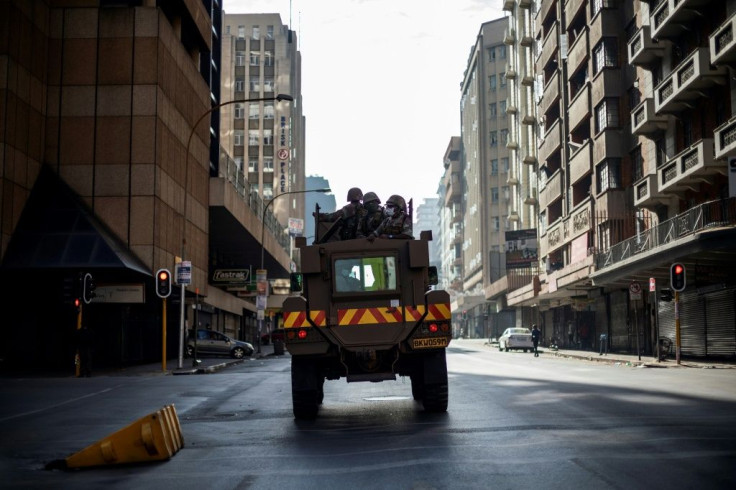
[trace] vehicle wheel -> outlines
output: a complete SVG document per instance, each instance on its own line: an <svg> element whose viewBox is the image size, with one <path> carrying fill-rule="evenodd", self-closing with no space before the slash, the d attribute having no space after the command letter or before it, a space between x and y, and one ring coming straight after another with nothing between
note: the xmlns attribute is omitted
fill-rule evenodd
<svg viewBox="0 0 736 490"><path fill-rule="evenodd" d="M317 375L316 370L314 365L306 361L292 357L291 369L293 414L296 419L309 420L316 418L319 406L323 398L323 392L322 385L324 378Z"/></svg>
<svg viewBox="0 0 736 490"><path fill-rule="evenodd" d="M505 345L504 348L505 352L509 352L509 347Z"/></svg>
<svg viewBox="0 0 736 490"><path fill-rule="evenodd" d="M425 411L433 413L447 412L448 402L448 387L446 361L444 350L441 354L434 356L430 359L425 359L424 367L425 371L423 378L422 389L422 401ZM430 379L431 383L426 382Z"/></svg>
<svg viewBox="0 0 736 490"><path fill-rule="evenodd" d="M425 411L435 413L447 412L448 402L448 383L441 384L425 385L424 388L424 393L423 404Z"/></svg>
<svg viewBox="0 0 736 490"><path fill-rule="evenodd" d="M243 359L245 355L245 350L241 347L236 347L232 350L231 355L232 357L238 359Z"/></svg>
<svg viewBox="0 0 736 490"><path fill-rule="evenodd" d="M414 374L410 375L412 395L414 400L421 401L424 397L424 387L422 378L422 374Z"/></svg>

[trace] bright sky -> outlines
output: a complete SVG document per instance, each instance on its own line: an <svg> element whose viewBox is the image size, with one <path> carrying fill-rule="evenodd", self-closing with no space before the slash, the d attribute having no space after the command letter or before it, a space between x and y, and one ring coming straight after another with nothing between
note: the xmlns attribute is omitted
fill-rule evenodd
<svg viewBox="0 0 736 490"><path fill-rule="evenodd" d="M280 13L282 22L297 32L302 61L303 112L306 117L306 175L320 175L328 179L339 207L344 204L347 190L354 186L377 193L383 203L392 194L399 194L418 205L427 197L435 197L443 170L443 157L451 136L460 135L460 86L470 50L474 44L482 23L502 17L501 0L291 0L277 0L223 0L225 13Z"/></svg>

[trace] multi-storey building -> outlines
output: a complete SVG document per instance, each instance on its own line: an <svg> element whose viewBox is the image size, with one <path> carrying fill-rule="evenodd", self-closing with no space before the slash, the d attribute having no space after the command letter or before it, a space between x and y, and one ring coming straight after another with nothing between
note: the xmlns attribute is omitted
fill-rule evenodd
<svg viewBox="0 0 736 490"><path fill-rule="evenodd" d="M238 173L242 173L249 195L257 195L265 201L285 192L305 189L304 132L305 127L301 99L301 56L298 50L296 33L283 24L279 14L225 14L224 19L222 93L223 101L250 100L224 107L222 111L221 133L223 147L235 163ZM278 199L273 203L275 214L283 226L289 217L304 217L304 196L292 196L292 199ZM274 100L264 101L259 99L272 97L278 94L287 94L295 99L289 104L280 104Z"/></svg>
<svg viewBox="0 0 736 490"><path fill-rule="evenodd" d="M437 212L439 204L439 198L425 198L422 203L415 207L415 221L413 225L414 234L417 238L420 232L424 230L434 231L438 229L440 224L440 219ZM429 255L430 265L434 266L440 269L441 260L438 242L439 236L433 236L433 240L429 244Z"/></svg>
<svg viewBox="0 0 736 490"><path fill-rule="evenodd" d="M305 195L305 231L304 235L307 239L308 243L312 243L315 236L315 223L312 214L315 210L315 205L319 205L321 212L330 213L336 211L336 198L334 194L309 193ZM330 188L329 180L321 176L314 175L306 176L306 189L313 189Z"/></svg>
<svg viewBox="0 0 736 490"><path fill-rule="evenodd" d="M463 174L461 158L461 137L453 136L448 144L443 160L444 170L439 195L442 208L440 214L442 231L440 245L442 256L442 264L440 276L443 280L442 287L450 292L453 296L462 291L462 279L463 275L462 264L463 259L462 252L464 216L463 209Z"/></svg>

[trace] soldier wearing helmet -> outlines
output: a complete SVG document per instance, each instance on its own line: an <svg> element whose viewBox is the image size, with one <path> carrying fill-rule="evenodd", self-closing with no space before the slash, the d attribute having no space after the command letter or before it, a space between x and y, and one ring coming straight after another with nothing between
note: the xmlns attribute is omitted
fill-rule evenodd
<svg viewBox="0 0 736 490"><path fill-rule="evenodd" d="M318 220L321 221L334 222L341 219L341 224L338 234L341 240L353 239L357 237L359 222L365 217L366 212L361 202L363 198L363 194L360 188L355 187L350 189L347 194L347 199L348 203L339 210L332 213L319 213Z"/></svg>
<svg viewBox="0 0 736 490"><path fill-rule="evenodd" d="M381 201L374 192L367 192L363 198L363 206L366 210L366 214L359 224L357 234L359 238L365 238L381 224L385 218L384 210L381 205Z"/></svg>
<svg viewBox="0 0 736 490"><path fill-rule="evenodd" d="M399 195L392 195L386 202L386 206L384 212L386 217L382 223L372 232L366 237L372 242L376 237L393 239L394 238L413 239L413 234L411 216L407 213L405 200Z"/></svg>

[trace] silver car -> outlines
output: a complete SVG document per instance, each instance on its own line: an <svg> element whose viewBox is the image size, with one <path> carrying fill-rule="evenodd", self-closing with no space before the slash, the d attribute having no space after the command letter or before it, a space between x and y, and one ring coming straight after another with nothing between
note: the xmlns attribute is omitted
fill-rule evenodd
<svg viewBox="0 0 736 490"><path fill-rule="evenodd" d="M197 355L229 356L238 359L252 355L254 351L253 347L250 343L232 339L222 333L210 330L201 329L197 331ZM195 343L191 334L187 346L187 354L190 358L194 356Z"/></svg>
<svg viewBox="0 0 736 490"><path fill-rule="evenodd" d="M500 351L505 351L507 352L511 349L523 349L524 353L529 350L533 350L533 345L531 331L526 328L508 328L503 333L499 339L498 343Z"/></svg>

